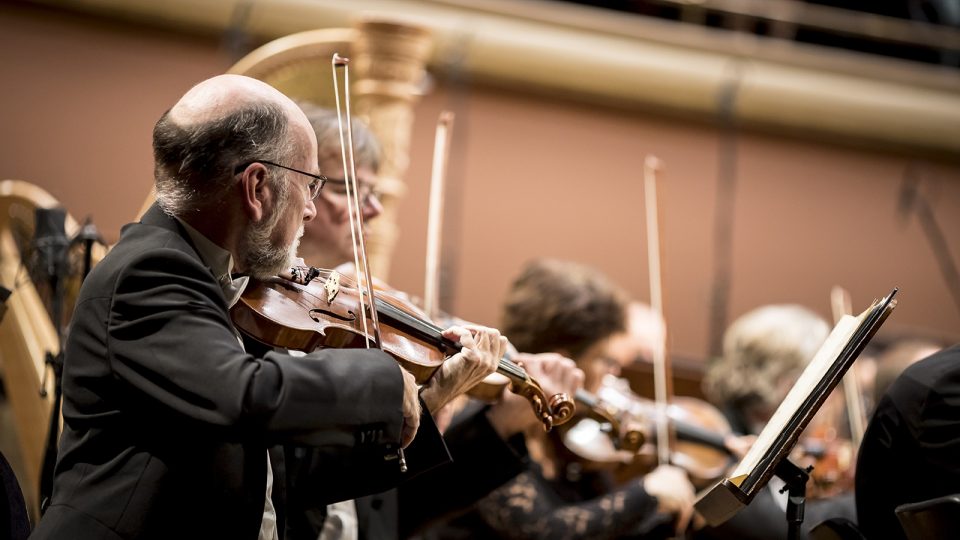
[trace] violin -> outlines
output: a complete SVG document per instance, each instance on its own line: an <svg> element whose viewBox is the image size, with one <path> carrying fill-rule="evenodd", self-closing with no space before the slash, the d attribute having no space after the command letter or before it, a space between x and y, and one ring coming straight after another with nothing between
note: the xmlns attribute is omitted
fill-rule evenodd
<svg viewBox="0 0 960 540"><path fill-rule="evenodd" d="M231 312L234 323L242 332L267 345L308 352L321 348L362 348L373 338L364 327L363 316L376 315L379 319L381 348L397 360L400 365L414 375L418 383L426 383L446 358L461 349L460 344L445 338L440 327L422 315L419 308L397 294L381 291L375 295L375 309L362 309L360 304L368 304L367 295L361 292L353 279L335 270L317 270L315 278L303 285L281 278L262 280L252 279ZM497 372L509 378L512 391L524 397L531 403L534 413L547 430L564 423L573 416L575 405L565 394L558 394L548 399L540 386L522 367L505 357L500 360Z"/></svg>
<svg viewBox="0 0 960 540"><path fill-rule="evenodd" d="M657 466L655 447L657 432L655 428L658 409L653 401L633 393L624 379L608 376L596 394L578 390L576 400L583 405L578 419L570 423L561 436L564 447L586 469L612 469L617 477L623 480L644 474ZM666 409L667 421L676 436L676 442L671 446L670 463L687 471L696 487L705 487L721 477L735 458L724 441L733 431L721 412L707 402L692 397L674 396Z"/></svg>
<svg viewBox="0 0 960 540"><path fill-rule="evenodd" d="M436 316L430 314L429 306L430 301L423 299L424 308L420 308L420 303L403 292L391 287L378 278L373 278L373 287L378 295L384 295L392 299L394 304L401 306L415 316L425 321L432 321L436 328L471 323L442 312L435 306L432 311ZM498 372L494 372L468 390L467 395L481 401L492 404L499 400L505 389L511 387L513 379ZM355 283L356 277L355 268L349 262L337 267L336 271L340 273L340 280L346 279L351 283ZM573 416L573 411L569 413L558 413L554 419L554 425L559 425ZM512 354L509 349L504 358L507 363L514 363L520 371L524 371L522 363L513 361ZM570 403L559 407L574 406ZM440 321L439 326L435 321ZM513 393L523 394L517 391Z"/></svg>

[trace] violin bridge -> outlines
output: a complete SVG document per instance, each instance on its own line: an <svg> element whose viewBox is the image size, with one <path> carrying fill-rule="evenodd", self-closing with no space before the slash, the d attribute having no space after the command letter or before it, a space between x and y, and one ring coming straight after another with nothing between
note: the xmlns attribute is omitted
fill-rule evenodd
<svg viewBox="0 0 960 540"><path fill-rule="evenodd" d="M328 304L332 303L338 294L340 285L339 283L340 273L334 270L325 281L324 285L324 289L326 292L327 298L326 300Z"/></svg>

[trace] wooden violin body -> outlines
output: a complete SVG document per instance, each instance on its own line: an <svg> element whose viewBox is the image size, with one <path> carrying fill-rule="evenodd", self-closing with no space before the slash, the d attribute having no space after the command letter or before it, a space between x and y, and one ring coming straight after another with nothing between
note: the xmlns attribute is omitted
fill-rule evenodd
<svg viewBox="0 0 960 540"><path fill-rule="evenodd" d="M357 288L338 282L336 271L322 271L321 278L302 285L280 278L251 282L231 312L235 325L243 332L260 341L272 346L307 352L320 348L363 348L373 337L364 332L359 307L361 294ZM385 325L381 334L382 349L393 357L421 383L425 383L439 367L450 352L437 342L430 343L398 325ZM397 311L409 315L412 319L417 316L387 295L378 295L377 302L389 307L380 309L380 313Z"/></svg>
<svg viewBox="0 0 960 540"><path fill-rule="evenodd" d="M584 406L578 416L563 433L562 440L567 451L588 468L613 470L616 476L623 480L644 474L657 466L655 453L657 409L653 401L634 394L622 379L608 377L596 394L578 393L577 398ZM672 399L667 408L667 421L676 434L676 440L671 449L670 463L687 470L695 486L702 487L721 477L732 462L732 455L725 445L725 438L733 432L721 412L703 400L679 396Z"/></svg>
<svg viewBox="0 0 960 540"><path fill-rule="evenodd" d="M303 285L279 278L264 280L252 280L231 312L235 324L241 331L268 345L309 352L321 347L332 348L358 348L369 345L376 346L374 337L365 331L361 313L371 314L371 309L361 310L359 305L367 298L356 286L353 279L334 270L317 270L318 277ZM460 350L460 345L444 337L441 328L425 318L420 310L399 295L380 290L375 296L376 313L380 320L380 348L392 356L422 384L428 380L448 356ZM496 371L509 378L512 391L528 399L536 415L547 429L565 422L573 416L575 404L563 394L547 398L539 384L528 375L524 369L507 358L502 358Z"/></svg>

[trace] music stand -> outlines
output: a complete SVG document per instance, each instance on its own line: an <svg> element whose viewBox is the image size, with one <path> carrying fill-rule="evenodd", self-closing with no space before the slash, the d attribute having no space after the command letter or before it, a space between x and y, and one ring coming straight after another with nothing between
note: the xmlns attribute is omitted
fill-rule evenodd
<svg viewBox="0 0 960 540"><path fill-rule="evenodd" d="M836 325L825 342L771 418L753 445L731 474L701 494L694 506L712 527L720 525L750 503L774 474L783 480L789 493L787 512L788 538L792 540L800 537L800 527L803 520L806 486L809 470L801 469L786 458L810 421L896 305L896 287L889 295L875 302L857 317L845 316Z"/></svg>

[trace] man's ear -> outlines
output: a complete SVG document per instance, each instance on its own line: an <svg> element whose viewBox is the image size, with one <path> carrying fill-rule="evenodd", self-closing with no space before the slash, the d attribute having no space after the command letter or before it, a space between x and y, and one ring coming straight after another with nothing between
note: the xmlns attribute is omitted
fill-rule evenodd
<svg viewBox="0 0 960 540"><path fill-rule="evenodd" d="M252 163L242 172L238 187L240 191L242 208L251 221L258 222L264 218L273 203L273 195L265 165L258 163Z"/></svg>

